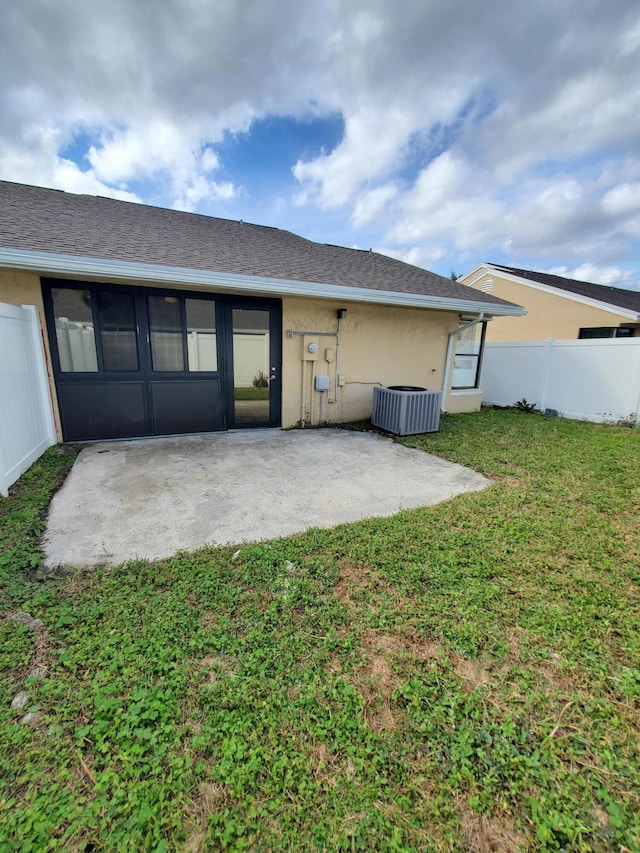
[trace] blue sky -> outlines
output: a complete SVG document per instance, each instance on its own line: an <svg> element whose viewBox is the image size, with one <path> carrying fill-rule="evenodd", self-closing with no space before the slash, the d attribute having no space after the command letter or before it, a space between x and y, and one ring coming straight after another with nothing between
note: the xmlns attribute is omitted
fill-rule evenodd
<svg viewBox="0 0 640 853"><path fill-rule="evenodd" d="M242 0L163 0L162 4L123 0L100 4L77 0L25 0L4 6L0 46L0 178L109 196L290 229L312 240L378 250L441 273L463 273L486 260L640 289L640 8L630 0L560 0L550 4L497 0L477 5L459 0Z"/></svg>

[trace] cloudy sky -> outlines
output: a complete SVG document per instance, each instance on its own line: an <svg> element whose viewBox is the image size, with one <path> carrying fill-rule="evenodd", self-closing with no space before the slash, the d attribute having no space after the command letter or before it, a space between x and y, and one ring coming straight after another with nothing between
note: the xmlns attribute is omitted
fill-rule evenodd
<svg viewBox="0 0 640 853"><path fill-rule="evenodd" d="M109 196L286 228L314 240L382 251L443 274L464 273L484 259L640 289L640 6L633 0L164 0L0 0L0 179Z"/></svg>

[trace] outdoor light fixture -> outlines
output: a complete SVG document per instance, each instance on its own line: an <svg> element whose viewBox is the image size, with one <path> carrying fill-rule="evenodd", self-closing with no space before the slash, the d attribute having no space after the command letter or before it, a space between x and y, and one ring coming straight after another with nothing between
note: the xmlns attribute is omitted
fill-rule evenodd
<svg viewBox="0 0 640 853"><path fill-rule="evenodd" d="M337 315L338 319L342 319L346 316L347 310L346 308L339 308L341 309L337 309Z"/></svg>

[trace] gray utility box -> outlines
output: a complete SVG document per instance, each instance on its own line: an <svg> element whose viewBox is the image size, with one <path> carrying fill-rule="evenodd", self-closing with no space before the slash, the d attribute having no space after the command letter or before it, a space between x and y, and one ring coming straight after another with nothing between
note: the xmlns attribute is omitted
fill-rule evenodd
<svg viewBox="0 0 640 853"><path fill-rule="evenodd" d="M371 420L373 425L391 433L399 435L417 434L438 431L439 427L441 392L414 386L391 386L387 388L374 387L372 414Z"/></svg>

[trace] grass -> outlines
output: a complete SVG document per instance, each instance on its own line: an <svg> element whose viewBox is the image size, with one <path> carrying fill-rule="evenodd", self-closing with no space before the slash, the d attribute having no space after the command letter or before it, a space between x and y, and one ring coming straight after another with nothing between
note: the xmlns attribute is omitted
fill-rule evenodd
<svg viewBox="0 0 640 853"><path fill-rule="evenodd" d="M45 529L48 506L53 494L64 481L77 455L77 450L71 446L52 448L22 476L18 484L12 488L10 499L0 498L0 612L19 603L40 587L35 582L39 575L42 561L40 539Z"/></svg>
<svg viewBox="0 0 640 853"><path fill-rule="evenodd" d="M247 401L264 400L268 400L270 391L269 387L264 388L234 388L234 399L237 400Z"/></svg>
<svg viewBox="0 0 640 853"><path fill-rule="evenodd" d="M207 549L154 564L139 562L64 578L33 579L43 510L70 459L49 451L0 506L6 610L26 610L46 624L42 633L1 620L0 787L0 850L474 850L640 850L640 714L639 507L640 431L510 412L444 417L440 433L402 441L483 471L495 481L491 488L430 508L236 549ZM48 667L49 677L29 685L31 704L42 716L29 727L8 706L34 662Z"/></svg>

